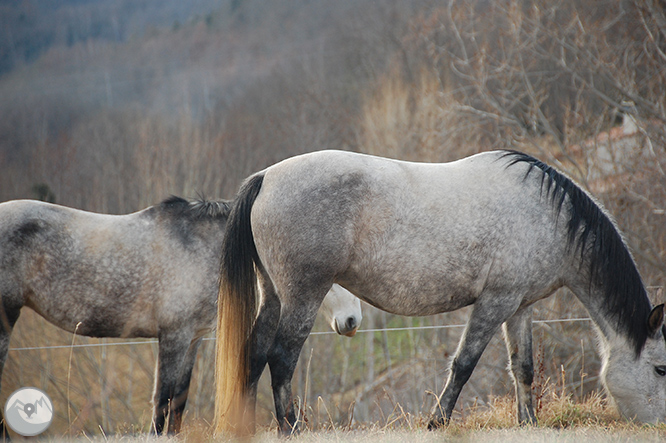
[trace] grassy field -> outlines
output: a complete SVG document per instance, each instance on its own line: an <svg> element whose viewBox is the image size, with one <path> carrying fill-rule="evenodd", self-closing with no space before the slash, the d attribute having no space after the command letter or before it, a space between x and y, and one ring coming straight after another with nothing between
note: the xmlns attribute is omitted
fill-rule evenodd
<svg viewBox="0 0 666 443"><path fill-rule="evenodd" d="M433 442L466 442L481 441L504 442L648 442L664 441L666 437L666 423L654 426L636 424L620 418L612 407L598 394L591 395L582 402L575 402L570 395L551 394L540 403L539 422L537 426L518 426L515 422L513 397L496 397L488 406L472 408L455 417L447 427L434 431L427 431L427 417L423 415L396 414L388 419L386 423L362 423L350 426L323 425L314 430L306 423L300 433L288 441L295 443L322 442L356 442L363 443L386 442L390 443ZM187 421L183 432L175 439L185 441L233 442L241 440L229 436L214 436L208 423L201 421L195 422ZM52 436L48 441L103 441L120 442L171 441L175 438L162 437L155 439L146 435L128 434L87 436L88 435ZM260 443L284 442L271 427L261 427L254 437L242 440Z"/></svg>
<svg viewBox="0 0 666 443"><path fill-rule="evenodd" d="M666 436L664 428L647 429L638 427L630 429L624 428L617 429L591 426L560 429L538 427L534 428L488 429L461 431L457 429L449 430L430 431L423 429L412 430L406 429L359 429L351 430L307 431L287 441L295 443L323 442L392 443L412 443L417 441L421 443L438 442L474 442L478 441L499 442L545 442L652 442L663 441ZM93 438L81 437L73 439L56 439L52 441L104 441L115 442L172 441L175 439L164 437L156 439L147 436L135 437L130 436L116 437L97 436ZM231 438L214 438L204 433L187 434L176 439L187 441L233 442L240 440ZM281 438L269 430L258 433L253 438L242 441L262 443L284 442L285 438Z"/></svg>
<svg viewBox="0 0 666 443"><path fill-rule="evenodd" d="M416 441L425 443L446 441L457 442L473 442L477 441L500 442L588 442L663 441L664 433L650 430L618 431L596 428L562 429L564 430L536 428L534 429L524 428L511 429L471 431L462 433L453 433L446 431L431 432L424 430L411 431L407 430L378 430L314 433L304 434L292 440L294 442L348 442L371 443L377 442L394 443L408 443ZM265 442L283 441L272 435L261 435L254 441Z"/></svg>
<svg viewBox="0 0 666 443"><path fill-rule="evenodd" d="M523 427L500 428L462 429L455 425L445 430L429 431L422 427L416 429L402 428L393 428L389 429L376 427L346 430L305 431L289 440L294 443L325 442L392 443L411 443L417 441L422 443L447 441L454 442L471 442L478 441L501 442L650 442L663 441L666 436L666 428L662 427L651 428L618 424L614 426L578 426L570 428ZM93 438L84 437L59 439L53 441L104 441L117 442L170 441L174 439L165 437L157 439L146 436L97 436ZM191 429L176 439L186 441L233 442L239 439L223 437L213 437L206 431ZM285 442L284 438L278 437L272 430L262 430L252 438L243 441L262 443Z"/></svg>

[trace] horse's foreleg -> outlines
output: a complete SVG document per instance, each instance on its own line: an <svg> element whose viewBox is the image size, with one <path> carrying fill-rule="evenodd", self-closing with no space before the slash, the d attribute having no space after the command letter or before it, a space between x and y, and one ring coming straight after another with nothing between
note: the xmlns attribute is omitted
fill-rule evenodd
<svg viewBox="0 0 666 443"><path fill-rule="evenodd" d="M470 377L479 359L492 337L499 329L501 324L517 310L516 303L496 295L487 294L476 301L455 355L451 364L449 377L444 389L432 411L432 416L428 428L432 429L446 424L450 418L458 398L463 387Z"/></svg>
<svg viewBox="0 0 666 443"><path fill-rule="evenodd" d="M153 421L151 431L158 435L162 433L171 404L174 400L176 388L191 340L191 337L182 337L178 334L160 333L159 342L159 348L155 374L155 383L153 397Z"/></svg>
<svg viewBox="0 0 666 443"><path fill-rule="evenodd" d="M0 381L7 357L11 333L20 313L20 309L9 309L0 305ZM10 440L2 411L0 407L0 442Z"/></svg>
<svg viewBox="0 0 666 443"><path fill-rule="evenodd" d="M518 423L536 425L537 421L533 408L531 387L534 373L532 343L532 306L520 310L506 321L503 326L504 335L510 364L510 370L514 380L516 394L518 419Z"/></svg>
<svg viewBox="0 0 666 443"><path fill-rule="evenodd" d="M316 317L316 307L313 311L283 312L273 346L269 352L268 363L270 369L276 414L280 434L289 435L298 431L296 416L293 407L291 381L302 347L312 328Z"/></svg>
<svg viewBox="0 0 666 443"><path fill-rule="evenodd" d="M190 344L179 372L180 372L179 378L176 383L174 393L170 403L168 423L168 434L173 435L180 432L183 412L185 408L188 396L190 383L193 369L196 359L198 349L201 343L201 338L195 340Z"/></svg>

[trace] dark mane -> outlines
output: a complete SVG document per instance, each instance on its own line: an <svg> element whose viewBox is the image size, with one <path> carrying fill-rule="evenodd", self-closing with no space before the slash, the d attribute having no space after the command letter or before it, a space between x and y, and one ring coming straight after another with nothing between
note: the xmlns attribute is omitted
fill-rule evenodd
<svg viewBox="0 0 666 443"><path fill-rule="evenodd" d="M603 288L604 305L602 307L616 322L618 331L627 336L634 347L635 353L639 355L648 337L647 321L651 307L646 291L633 259L614 223L589 195L566 176L541 161L523 153L508 150L503 157L511 160L508 167L520 163L527 163L530 167L524 177L525 180L535 168L541 172L541 190L554 206L559 215L564 208L569 218L567 224L568 244L581 254L582 262L589 265L590 282L598 285Z"/></svg>
<svg viewBox="0 0 666 443"><path fill-rule="evenodd" d="M211 201L202 198L190 201L180 197L172 195L161 202L158 206L161 210L180 216L189 216L195 219L211 219L228 216L230 209L230 202L225 200L217 201Z"/></svg>

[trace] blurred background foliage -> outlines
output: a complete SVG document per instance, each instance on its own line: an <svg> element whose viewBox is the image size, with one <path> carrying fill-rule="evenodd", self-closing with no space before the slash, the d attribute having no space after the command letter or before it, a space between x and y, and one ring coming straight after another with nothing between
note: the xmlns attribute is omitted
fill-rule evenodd
<svg viewBox="0 0 666 443"><path fill-rule="evenodd" d="M484 150L510 148L527 151L565 171L603 203L624 232L654 303L663 302L666 198L666 3L662 0L577 1L517 0L413 0L273 0L25 0L0 3L0 199L37 198L92 211L127 214L173 195L231 199L244 176L285 158L313 150L342 149L417 161L449 161ZM462 331L459 327L389 331L384 328L459 325L465 322L467 310L425 318L395 317L364 305L364 329L378 329L349 339L330 335L313 335L307 342L293 383L310 426L372 422L384 424L428 411L446 378L448 361ZM51 434L131 432L148 429L155 344L11 351L2 382L2 400L20 386L40 386L53 397L57 414ZM535 358L538 368L534 394L540 399L549 382L579 398L599 389L594 330L587 321L535 324ZM455 416L513 390L501 337L494 338L459 400ZM26 308L12 338L12 348L114 342L110 340L90 340L58 331ZM212 421L213 341L207 341L200 351L185 422ZM536 319L580 318L587 315L573 296L563 291L536 305ZM259 414L265 424L271 423L272 399L264 379L259 401Z"/></svg>

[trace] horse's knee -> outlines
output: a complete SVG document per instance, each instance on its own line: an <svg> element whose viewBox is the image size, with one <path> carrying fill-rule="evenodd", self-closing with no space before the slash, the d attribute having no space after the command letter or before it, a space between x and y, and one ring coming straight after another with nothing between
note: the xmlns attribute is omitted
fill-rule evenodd
<svg viewBox="0 0 666 443"><path fill-rule="evenodd" d="M455 356L451 364L450 371L451 371L449 384L447 384L447 389L454 388L462 389L463 386L471 376L474 370L477 360L475 359L466 359L461 356Z"/></svg>
<svg viewBox="0 0 666 443"><path fill-rule="evenodd" d="M524 358L517 354L512 354L510 357L510 370L516 382L522 384L526 385L530 385L533 383L534 373L534 369L532 360L529 356Z"/></svg>
<svg viewBox="0 0 666 443"><path fill-rule="evenodd" d="M518 372L518 376L521 383L525 385L531 386L534 378L534 373L533 366L530 362L529 364L525 363L525 364L520 365Z"/></svg>

